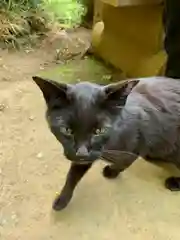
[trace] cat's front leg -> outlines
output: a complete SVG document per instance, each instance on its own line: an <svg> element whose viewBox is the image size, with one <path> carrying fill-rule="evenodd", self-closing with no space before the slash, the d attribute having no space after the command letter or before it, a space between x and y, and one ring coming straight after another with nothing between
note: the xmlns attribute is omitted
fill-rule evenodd
<svg viewBox="0 0 180 240"><path fill-rule="evenodd" d="M171 191L180 191L180 177L170 176L172 177L167 178L165 181L165 187ZM180 166L179 162L179 161L175 163L177 164L175 164L178 169L180 170Z"/></svg>
<svg viewBox="0 0 180 240"><path fill-rule="evenodd" d="M114 178L118 177L119 173L120 175L121 170L119 169L118 168L115 164L111 164L113 165L108 165L103 168L103 176L106 178L110 179L114 179Z"/></svg>
<svg viewBox="0 0 180 240"><path fill-rule="evenodd" d="M170 190L173 191L180 191L180 177L170 177L166 179L165 182L165 187Z"/></svg>
<svg viewBox="0 0 180 240"><path fill-rule="evenodd" d="M119 157L120 158L115 160L117 161L113 163L113 164L105 166L103 170L103 176L109 179L112 179L118 177L118 175L130 166L137 158L137 156L133 155L123 155Z"/></svg>
<svg viewBox="0 0 180 240"><path fill-rule="evenodd" d="M66 178L66 181L64 186L61 192L56 198L53 204L53 209L57 211L59 211L63 209L67 206L71 199L73 195L74 190L78 183L84 175L90 168L93 165L91 164L76 164L72 163Z"/></svg>

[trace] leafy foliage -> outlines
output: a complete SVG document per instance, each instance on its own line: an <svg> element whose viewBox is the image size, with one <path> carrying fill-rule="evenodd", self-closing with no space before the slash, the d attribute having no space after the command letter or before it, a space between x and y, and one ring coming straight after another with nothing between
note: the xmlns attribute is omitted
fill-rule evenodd
<svg viewBox="0 0 180 240"><path fill-rule="evenodd" d="M64 24L63 27L74 27L78 26L81 22L81 18L85 13L85 7L77 0L0 0L0 43L11 44L16 47L19 45L19 39L25 38L29 40L33 34L39 35L43 34L50 29L54 23L59 24Z"/></svg>

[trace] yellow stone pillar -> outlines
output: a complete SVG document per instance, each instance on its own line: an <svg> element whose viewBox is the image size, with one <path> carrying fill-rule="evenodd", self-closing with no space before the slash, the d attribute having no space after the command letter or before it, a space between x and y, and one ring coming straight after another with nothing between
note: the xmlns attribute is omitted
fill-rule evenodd
<svg viewBox="0 0 180 240"><path fill-rule="evenodd" d="M104 61L109 63L125 72L128 77L143 77L161 74L166 61L166 55L163 49L163 32L162 17L163 5L160 0L95 0L95 8L94 25L92 35L92 46L93 52L104 60Z"/></svg>

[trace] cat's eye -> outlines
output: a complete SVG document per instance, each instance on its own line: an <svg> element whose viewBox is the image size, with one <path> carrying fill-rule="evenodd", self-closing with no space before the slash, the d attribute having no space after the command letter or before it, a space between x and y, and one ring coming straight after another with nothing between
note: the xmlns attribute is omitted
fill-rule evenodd
<svg viewBox="0 0 180 240"><path fill-rule="evenodd" d="M73 134L71 133L73 133L71 128L67 127L61 127L60 129L62 133L69 136Z"/></svg>
<svg viewBox="0 0 180 240"><path fill-rule="evenodd" d="M94 134L96 135L100 135L105 133L106 132L106 128L97 128L96 130L95 128Z"/></svg>

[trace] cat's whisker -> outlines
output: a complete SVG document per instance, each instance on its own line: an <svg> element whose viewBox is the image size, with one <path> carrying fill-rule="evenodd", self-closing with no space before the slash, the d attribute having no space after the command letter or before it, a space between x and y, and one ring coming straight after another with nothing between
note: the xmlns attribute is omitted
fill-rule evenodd
<svg viewBox="0 0 180 240"><path fill-rule="evenodd" d="M114 150L104 150L102 154L101 159L106 160L111 162L115 162L114 163L121 159L121 158L125 159L123 158L128 157L131 155L137 157L138 157L137 155L131 152L126 151Z"/></svg>
<svg viewBox="0 0 180 240"><path fill-rule="evenodd" d="M111 154L126 154L137 155L133 153L128 151L116 150L111 150L107 149L109 150L103 150L103 153L108 154L108 153Z"/></svg>

